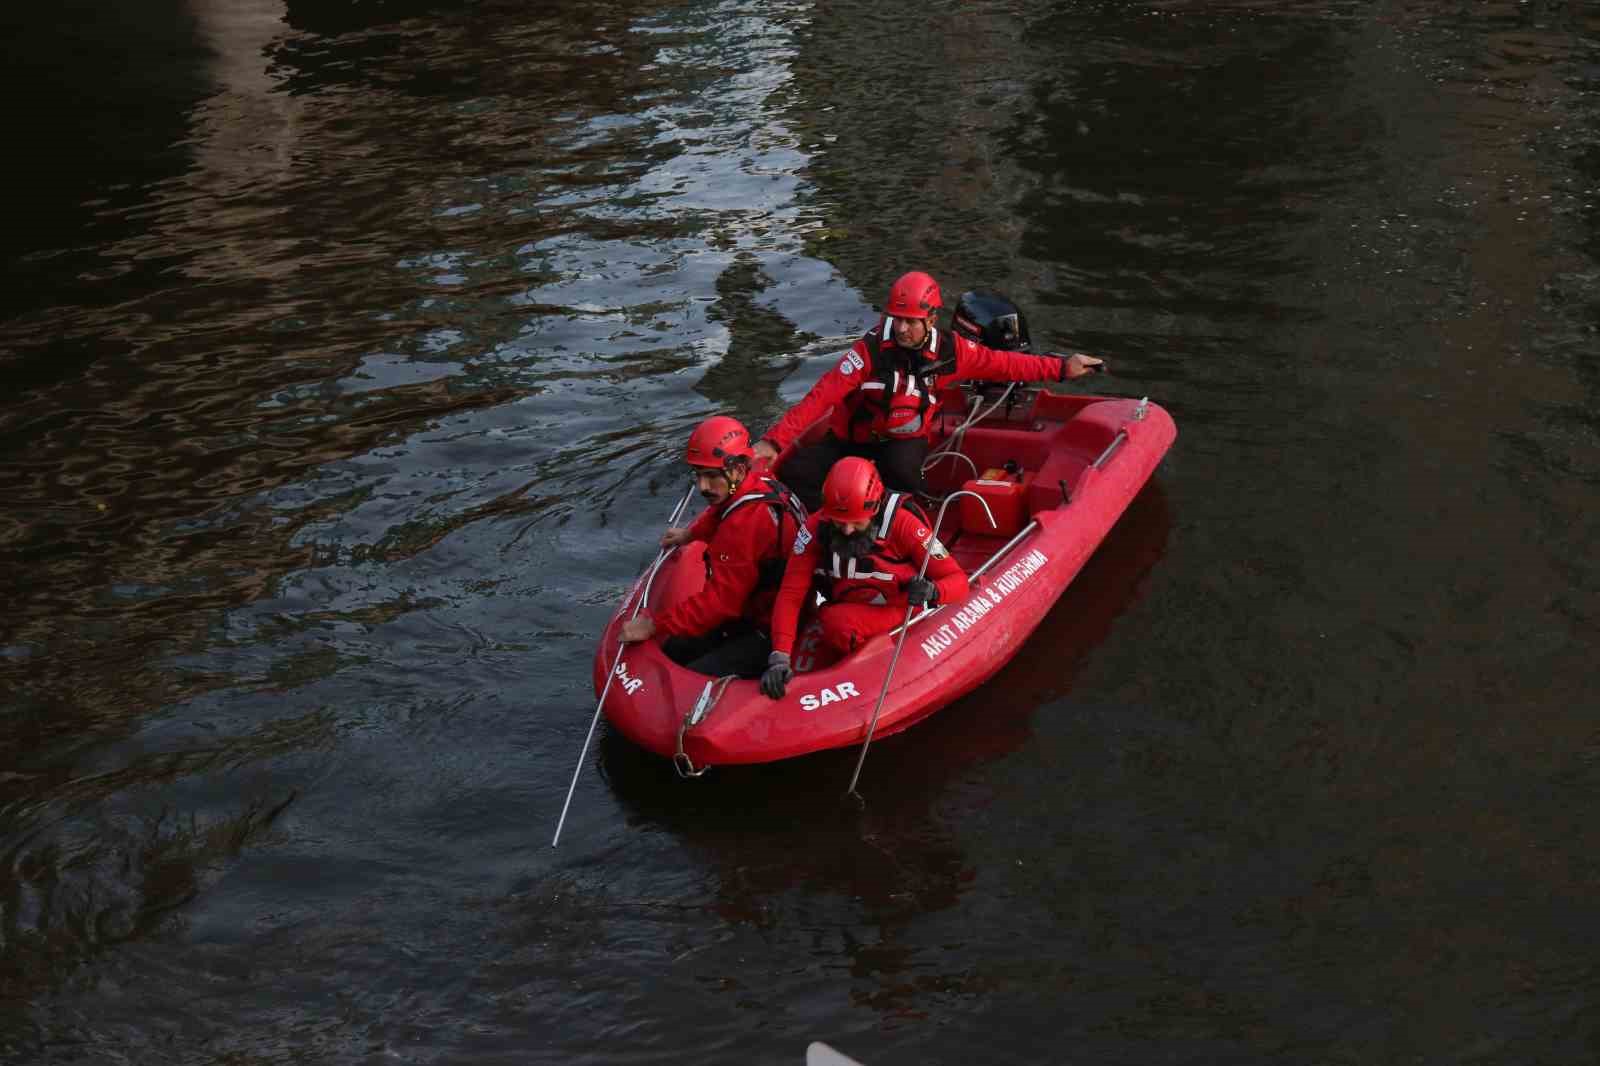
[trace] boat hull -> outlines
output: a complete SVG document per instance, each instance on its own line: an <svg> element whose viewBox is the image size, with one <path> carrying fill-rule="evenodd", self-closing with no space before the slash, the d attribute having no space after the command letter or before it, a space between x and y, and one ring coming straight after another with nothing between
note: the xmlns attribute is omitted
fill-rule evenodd
<svg viewBox="0 0 1600 1066"><path fill-rule="evenodd" d="M694 773L708 766L768 762L862 742L887 677L889 681L873 736L893 735L974 689L1013 658L1151 476L1177 435L1166 411L1146 402L1039 392L1025 411L979 421L961 436L961 451L968 459L943 461L929 472L930 483L941 493L975 483L968 475L1011 462L1019 467L1026 525L1017 535L963 525L962 509L952 504L939 533L973 579L968 597L917 616L895 661L896 634L879 635L846 659L830 662L817 653L814 628L803 631L795 652L796 674L783 699L767 699L754 681L712 679L669 661L656 641L620 646L616 633L642 595L652 610L697 591L703 581L702 544L670 552L657 573L641 576L606 627L593 661L595 687L610 725L641 747L677 760L681 771ZM955 432L957 415L942 418L942 432Z"/></svg>

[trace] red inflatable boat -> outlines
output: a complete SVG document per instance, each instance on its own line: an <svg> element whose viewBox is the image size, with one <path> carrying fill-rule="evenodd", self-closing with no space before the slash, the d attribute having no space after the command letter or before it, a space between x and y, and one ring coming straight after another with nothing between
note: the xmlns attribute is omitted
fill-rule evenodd
<svg viewBox="0 0 1600 1066"><path fill-rule="evenodd" d="M946 394L932 454L945 451L926 471L930 489L939 496L961 490L980 495L952 499L937 534L972 579L968 598L924 611L912 620L872 735L876 739L902 730L980 685L1015 654L1147 481L1177 436L1172 417L1149 401L989 387L989 392L952 390ZM704 579L703 544L692 543L670 553L638 580L605 629L594 662L595 691L612 726L643 748L673 759L681 773L695 776L711 765L766 762L862 742L892 660L898 631L875 638L849 657L834 662L821 655L814 633L803 628L793 660L797 672L784 698L774 701L759 693L756 681L711 678L674 664L653 640L620 648L615 633L641 598L654 611L698 590Z"/></svg>

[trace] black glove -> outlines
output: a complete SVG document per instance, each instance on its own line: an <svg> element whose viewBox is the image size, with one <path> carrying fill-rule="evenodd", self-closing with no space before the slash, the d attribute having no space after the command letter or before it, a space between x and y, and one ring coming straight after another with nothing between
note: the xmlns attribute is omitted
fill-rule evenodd
<svg viewBox="0 0 1600 1066"><path fill-rule="evenodd" d="M787 685L794 675L790 663L790 656L786 653L775 651L769 655L768 666L760 680L760 691L768 697L775 700L784 696Z"/></svg>
<svg viewBox="0 0 1600 1066"><path fill-rule="evenodd" d="M910 604L917 607L930 606L936 604L938 600L938 594L937 587L933 581L921 577L909 579L904 586Z"/></svg>

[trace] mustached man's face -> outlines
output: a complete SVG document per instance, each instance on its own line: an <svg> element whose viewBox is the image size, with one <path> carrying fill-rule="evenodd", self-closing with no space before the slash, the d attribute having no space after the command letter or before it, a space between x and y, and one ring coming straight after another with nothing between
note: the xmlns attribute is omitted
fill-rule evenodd
<svg viewBox="0 0 1600 1066"><path fill-rule="evenodd" d="M696 487L710 507L717 507L728 499L734 487L725 473L721 471L696 467L694 471Z"/></svg>

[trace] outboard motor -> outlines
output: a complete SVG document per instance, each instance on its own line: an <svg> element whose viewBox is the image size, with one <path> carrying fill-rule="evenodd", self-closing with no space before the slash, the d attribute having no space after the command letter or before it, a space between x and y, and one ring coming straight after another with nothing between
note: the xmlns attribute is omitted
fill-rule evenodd
<svg viewBox="0 0 1600 1066"><path fill-rule="evenodd" d="M954 309L952 325L956 332L992 349L1031 352L1031 341L1025 317L1017 306L1003 296L991 290L977 289L962 293Z"/></svg>
<svg viewBox="0 0 1600 1066"><path fill-rule="evenodd" d="M1031 352L1031 340L1025 317L1018 307L1005 297L991 290L975 289L962 293L954 309L951 326L956 332L992 349L1008 351ZM1003 417L1009 418L1023 394L1001 382L969 381L962 384L963 389L981 405L992 402L1003 392L1007 392Z"/></svg>

